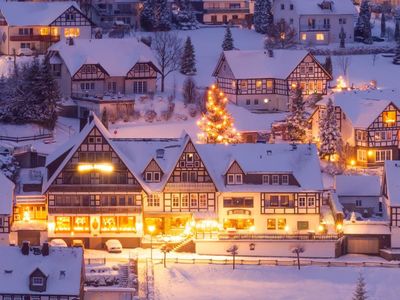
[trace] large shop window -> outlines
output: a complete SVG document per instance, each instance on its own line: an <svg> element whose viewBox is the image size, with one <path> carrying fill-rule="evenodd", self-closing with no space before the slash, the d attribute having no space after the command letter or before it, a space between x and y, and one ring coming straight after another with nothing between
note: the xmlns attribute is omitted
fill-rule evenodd
<svg viewBox="0 0 400 300"><path fill-rule="evenodd" d="M90 227L89 217L87 216L81 216L77 217L73 217L73 231L78 232L90 232Z"/></svg>
<svg viewBox="0 0 400 300"><path fill-rule="evenodd" d="M75 38L80 36L80 29L78 28L65 28L64 31L64 36L67 38Z"/></svg>
<svg viewBox="0 0 400 300"><path fill-rule="evenodd" d="M250 227L254 226L254 219L250 218L246 218L248 219L225 219L224 222L224 229L230 228L234 228L238 230L246 230L250 229Z"/></svg>
<svg viewBox="0 0 400 300"><path fill-rule="evenodd" d="M56 222L55 231L58 232L70 232L71 230L71 217L67 217L62 216L54 218L56 219L55 224Z"/></svg>
<svg viewBox="0 0 400 300"><path fill-rule="evenodd" d="M101 219L101 226L100 228L101 232L120 232L118 231L127 232L135 232L136 230L135 225L136 227L136 221L134 216L102 216Z"/></svg>

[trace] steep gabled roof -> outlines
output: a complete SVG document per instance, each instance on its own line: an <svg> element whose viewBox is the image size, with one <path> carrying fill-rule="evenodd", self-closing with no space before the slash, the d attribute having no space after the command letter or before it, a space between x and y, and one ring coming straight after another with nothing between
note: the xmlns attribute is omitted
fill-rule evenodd
<svg viewBox="0 0 400 300"><path fill-rule="evenodd" d="M76 2L72 1L48 2L30 2L26 1L22 2L14 1L0 1L0 10L7 22L8 26L30 26L43 25L48 26L68 9L72 6L80 12L79 6Z"/></svg>
<svg viewBox="0 0 400 300"><path fill-rule="evenodd" d="M124 154L117 148L111 140L109 131L105 127L95 114L92 114L93 120L84 127L80 133L73 137L71 141L62 146L57 150L57 154L62 155L68 153L62 161L44 184L42 190L43 193L45 193L60 173L64 168L67 163L72 157L76 152L89 134L94 128L97 128L110 145L113 151L115 151L121 160L132 173L132 174L141 186L143 187L143 181L140 176L133 172L129 166ZM46 160L46 165L47 167L60 156L52 155Z"/></svg>
<svg viewBox="0 0 400 300"><path fill-rule="evenodd" d="M236 80L237 79L248 79L252 78L254 79L271 78L286 79L300 63L309 53L307 50L283 50L273 50L273 57L269 56L268 51L264 50L237 50L225 51L222 53L216 68L212 76L216 76L218 71L217 69L221 64L221 60L225 59L231 70Z"/></svg>
<svg viewBox="0 0 400 300"><path fill-rule="evenodd" d="M340 107L352 124L355 129L367 129L374 121L385 109L388 105L392 104L397 107L400 102L400 95L398 91L394 90L376 90L374 91L354 91L338 92L326 97L317 103L318 106L326 106L330 97L332 100L334 105Z"/></svg>
<svg viewBox="0 0 400 300"><path fill-rule="evenodd" d="M48 49L51 51L57 51L63 60L72 76L85 64L98 64L111 76L126 76L135 64L140 63L151 63L158 71L160 68L152 50L146 45L134 38L125 38L123 39L75 39L72 46L64 42L66 41L61 41L53 45Z"/></svg>

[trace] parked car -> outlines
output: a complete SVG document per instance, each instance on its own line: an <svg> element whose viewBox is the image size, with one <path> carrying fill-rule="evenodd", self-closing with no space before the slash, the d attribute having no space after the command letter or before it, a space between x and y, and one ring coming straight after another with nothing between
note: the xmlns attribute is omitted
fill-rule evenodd
<svg viewBox="0 0 400 300"><path fill-rule="evenodd" d="M106 248L109 253L121 253L123 248L119 240L113 239L109 240L105 243Z"/></svg>
<svg viewBox="0 0 400 300"><path fill-rule="evenodd" d="M81 240L73 240L72 243L72 247L80 247L84 249L84 242Z"/></svg>
<svg viewBox="0 0 400 300"><path fill-rule="evenodd" d="M29 48L20 48L19 50L18 48L17 55L22 56L29 56L33 55L33 50L32 50Z"/></svg>
<svg viewBox="0 0 400 300"><path fill-rule="evenodd" d="M66 242L62 239L54 239L52 240L51 240L49 244L51 245L49 246L56 247L68 247Z"/></svg>

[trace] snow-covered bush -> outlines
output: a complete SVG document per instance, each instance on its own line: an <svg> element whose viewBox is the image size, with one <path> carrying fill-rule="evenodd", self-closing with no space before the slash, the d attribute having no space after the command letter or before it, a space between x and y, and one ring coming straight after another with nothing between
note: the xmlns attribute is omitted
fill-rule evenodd
<svg viewBox="0 0 400 300"><path fill-rule="evenodd" d="M157 115L157 113L153 110L148 110L147 112L146 110L144 117L146 122L153 122Z"/></svg>
<svg viewBox="0 0 400 300"><path fill-rule="evenodd" d="M7 177L11 180L14 181L16 177L18 169L19 169L19 165L15 158L10 154L6 155L0 155L0 172L1 172Z"/></svg>

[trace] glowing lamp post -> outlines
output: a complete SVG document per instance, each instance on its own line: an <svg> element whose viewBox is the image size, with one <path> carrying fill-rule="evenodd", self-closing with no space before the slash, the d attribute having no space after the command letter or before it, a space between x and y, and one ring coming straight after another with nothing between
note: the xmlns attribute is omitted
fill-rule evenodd
<svg viewBox="0 0 400 300"><path fill-rule="evenodd" d="M151 260L153 260L153 244L152 237L155 230L155 226L153 225L149 225L148 227L148 231L150 232L151 241L150 239L151 253Z"/></svg>

